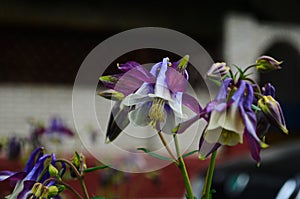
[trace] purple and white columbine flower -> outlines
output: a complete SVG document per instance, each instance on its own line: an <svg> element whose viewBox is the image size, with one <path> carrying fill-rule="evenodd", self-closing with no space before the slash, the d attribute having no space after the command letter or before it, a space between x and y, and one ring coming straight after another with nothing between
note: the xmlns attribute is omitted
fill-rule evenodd
<svg viewBox="0 0 300 199"><path fill-rule="evenodd" d="M249 144L252 157L258 162L260 162L260 156L259 154L261 147L267 147L267 145L261 141L256 132L257 121L255 112L252 108L252 104L254 99L254 94L252 86L248 81L240 80L236 83L230 78L224 79L224 81L215 99L209 103L205 109L206 114L209 115L208 119L208 123L201 137L199 147L199 155L201 158L205 158L219 147L222 145L233 146L239 143L243 143L243 137L245 136Z"/></svg>
<svg viewBox="0 0 300 199"><path fill-rule="evenodd" d="M6 171L0 171L0 181L8 180L14 185L14 189L12 193L5 198L12 199L21 199L26 198L32 196L36 196L32 198L47 198L51 193L47 192L50 190L48 188L55 186L56 183L55 180L51 180L44 184L43 187L39 186L40 189L46 190L41 192L41 190L37 193L35 191L36 185L40 185L45 181L50 178L50 174L48 170L49 165L55 163L56 159L55 154L44 154L44 149L41 147L34 150L31 154L25 167L23 171L18 172ZM57 195L50 198L61 198ZM43 195L33 195L35 194L42 194ZM65 171L65 165L63 165L64 169Z"/></svg>
<svg viewBox="0 0 300 199"><path fill-rule="evenodd" d="M113 88L113 92L115 95L115 91L122 93L124 97L118 100L112 110L111 121L110 119L107 135L108 141L111 141L116 138L125 127L131 122L137 126L145 126L150 125L159 131L162 131L166 133L171 133L174 128L181 122L184 117L182 110L182 105L186 106L194 112L198 114L200 112L201 108L197 101L191 96L185 93L188 82L187 83L188 75L186 69L188 57L186 55L183 59L172 64L168 58L164 58L162 62L155 64L149 72L141 66L137 64L124 74L119 75L118 80ZM100 80L107 80L106 83L108 82L113 83L107 75L105 78L100 78ZM120 122L119 126L113 124L117 124ZM107 96L107 92L105 92L105 96ZM112 88L110 83L109 88Z"/></svg>

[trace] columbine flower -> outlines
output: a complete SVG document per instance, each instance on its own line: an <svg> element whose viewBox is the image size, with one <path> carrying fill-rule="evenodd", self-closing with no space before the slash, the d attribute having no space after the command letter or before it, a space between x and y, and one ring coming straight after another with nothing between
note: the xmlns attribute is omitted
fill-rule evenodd
<svg viewBox="0 0 300 199"><path fill-rule="evenodd" d="M199 155L202 159L206 157L220 146L223 145L233 146L239 143L243 143L244 134L249 144L252 157L258 162L260 161L259 152L261 147L266 147L267 145L262 142L258 137L256 133L256 127L257 123L255 113L252 109L252 103L254 98L252 85L246 81L240 80L236 83L230 78L226 78L223 83L218 94L215 99L206 106L205 111L209 116L208 124L201 138L199 148Z"/></svg>
<svg viewBox="0 0 300 199"><path fill-rule="evenodd" d="M280 64L282 64L282 61L278 61L273 58L269 56L263 56L259 57L256 61L256 68L259 72L263 72L263 73L272 71L273 70L281 69Z"/></svg>
<svg viewBox="0 0 300 199"><path fill-rule="evenodd" d="M6 198L11 199L22 199L27 197L30 198L34 193L37 198L42 196L46 196L48 194L45 187L49 188L51 186L55 186L55 181L50 181L41 187L39 184L45 182L45 180L49 179L50 175L48 169L49 165L55 162L56 158L54 154L50 155L51 154L44 154L43 150L44 149L40 147L33 151L29 158L27 163L23 171L19 172L4 171L0 171L0 181L8 180L12 182L15 186L13 192ZM38 184L41 192L37 192ZM63 176L63 171L62 174Z"/></svg>
<svg viewBox="0 0 300 199"><path fill-rule="evenodd" d="M119 133L128 125L129 121L138 126L145 126L150 125L159 131L162 131L166 133L171 133L173 129L184 117L182 110L182 105L186 106L196 113L200 113L201 107L193 97L185 93L187 85L187 81L188 75L185 69L188 62L188 56L186 56L178 62L170 63L168 58L163 59L163 61L158 63L153 66L150 72L141 69L141 65L136 65L140 68L133 68L126 73L121 75L118 81L115 85L114 90L123 93L125 97L122 101L116 103L116 104L113 108L111 118L109 125L107 135L109 141L111 141L119 135ZM128 82L131 92L129 93L125 88ZM121 122L120 127L116 127L114 124L119 122ZM131 87L131 85L140 85L137 87ZM138 71L141 75L137 76ZM143 82L139 81L144 78Z"/></svg>
<svg viewBox="0 0 300 199"><path fill-rule="evenodd" d="M231 67L227 66L225 62L217 62L219 63L214 63L211 67L207 73L207 77L213 78L216 79L224 78L227 74L229 72L230 68Z"/></svg>

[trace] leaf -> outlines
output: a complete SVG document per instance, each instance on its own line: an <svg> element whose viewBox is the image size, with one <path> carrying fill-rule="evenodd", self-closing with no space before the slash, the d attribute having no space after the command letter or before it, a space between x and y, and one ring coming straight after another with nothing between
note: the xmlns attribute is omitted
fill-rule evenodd
<svg viewBox="0 0 300 199"><path fill-rule="evenodd" d="M183 159L185 157L187 157L199 151L197 150L193 150L195 151L192 151L188 153L182 155Z"/></svg>
<svg viewBox="0 0 300 199"><path fill-rule="evenodd" d="M173 161L173 159L163 156L160 155L149 150L150 149L142 148L137 148L137 150L139 150L143 151L151 156L161 160L169 161Z"/></svg>
<svg viewBox="0 0 300 199"><path fill-rule="evenodd" d="M88 168L84 170L85 173L90 172L97 170L108 168L110 167L106 165L102 165L100 166L99 166Z"/></svg>

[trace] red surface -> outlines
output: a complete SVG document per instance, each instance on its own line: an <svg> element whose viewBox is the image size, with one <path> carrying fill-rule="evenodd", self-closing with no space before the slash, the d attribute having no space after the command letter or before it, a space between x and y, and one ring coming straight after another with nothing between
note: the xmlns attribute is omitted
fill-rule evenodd
<svg viewBox="0 0 300 199"><path fill-rule="evenodd" d="M87 173L85 179L90 195L91 196L101 195L111 199L112 195L120 196L117 198L127 198L131 199L136 198L182 198L184 195L184 185L180 171L175 165L172 164L158 171L159 175L156 181L150 179L146 177L146 174L130 174L130 177L125 181L117 185L106 186L101 185L101 177L106 170L103 170L91 173ZM191 179L196 176L205 171L208 164L208 160L202 161L195 156L184 159ZM225 160L244 153L246 148L243 144L236 147L228 148L221 153L219 153L217 164L221 163ZM0 170L10 170L15 171L22 170L23 167L21 162L11 162L1 158ZM4 198L4 196L11 192L11 188L8 182L0 182L0 198ZM75 180L69 180L68 183L81 193L79 183ZM95 165L95 159L87 157L87 165L90 167ZM73 198L70 193L66 193Z"/></svg>

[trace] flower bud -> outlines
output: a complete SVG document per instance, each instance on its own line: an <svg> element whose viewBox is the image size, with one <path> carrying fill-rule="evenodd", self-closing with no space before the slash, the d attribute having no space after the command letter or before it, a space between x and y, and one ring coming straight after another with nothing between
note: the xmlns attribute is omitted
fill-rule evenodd
<svg viewBox="0 0 300 199"><path fill-rule="evenodd" d="M268 83L263 87L262 88L262 94L267 96L268 95L272 96L274 99L275 95L275 90L274 86L269 83Z"/></svg>
<svg viewBox="0 0 300 199"><path fill-rule="evenodd" d="M227 66L225 62L217 62L219 63L214 63L211 67L207 73L207 77L213 78L215 79L224 78L226 76L230 69L231 68Z"/></svg>
<svg viewBox="0 0 300 199"><path fill-rule="evenodd" d="M182 72L187 68L189 60L189 55L185 55L182 59L180 59L178 64L177 67L177 71Z"/></svg>
<svg viewBox="0 0 300 199"><path fill-rule="evenodd" d="M57 169L58 168L55 168L51 163L48 168L48 169L50 176L54 177L58 176L58 172L59 173Z"/></svg>
<svg viewBox="0 0 300 199"><path fill-rule="evenodd" d="M85 161L85 157L81 152L79 155L76 151L75 154L72 159L72 163L76 168L79 172L80 173L84 171L81 171L87 168ZM71 169L71 175L72 177L76 177L76 175Z"/></svg>
<svg viewBox="0 0 300 199"><path fill-rule="evenodd" d="M50 198L55 196L58 195L59 191L59 189L55 186L51 186L48 188L49 190L48 194L49 192L49 196Z"/></svg>
<svg viewBox="0 0 300 199"><path fill-rule="evenodd" d="M268 95L269 96L263 96L260 100L259 98L258 105L259 107L265 115L270 123L282 130L283 132L287 134L288 132L288 131L286 127L285 121L282 110L280 105L272 96Z"/></svg>
<svg viewBox="0 0 300 199"><path fill-rule="evenodd" d="M264 73L269 72L273 70L281 69L282 68L278 65L282 64L282 61L278 61L273 58L269 56L263 56L259 57L256 61L256 69L260 72Z"/></svg>
<svg viewBox="0 0 300 199"><path fill-rule="evenodd" d="M120 101L120 100L124 99L125 95L123 93L116 91L112 89L107 90L103 91L102 91L97 94L100 95L100 96L105 98L108 99L116 101Z"/></svg>
<svg viewBox="0 0 300 199"><path fill-rule="evenodd" d="M104 84L105 87L110 88L114 88L117 83L122 75L120 74L117 74L113 75L102 76L98 79Z"/></svg>

